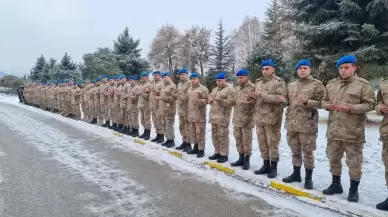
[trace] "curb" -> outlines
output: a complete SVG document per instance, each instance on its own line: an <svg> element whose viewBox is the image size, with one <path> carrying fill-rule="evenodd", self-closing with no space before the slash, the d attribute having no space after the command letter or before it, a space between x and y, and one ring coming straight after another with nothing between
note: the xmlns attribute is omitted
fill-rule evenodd
<svg viewBox="0 0 388 217"><path fill-rule="evenodd" d="M308 198L310 199L324 203L326 203L326 198L322 196L315 196L307 192L289 185L284 184L280 182L271 180L270 185L271 187L279 190L283 190L291 194L296 196Z"/></svg>
<svg viewBox="0 0 388 217"><path fill-rule="evenodd" d="M358 209L355 207L343 207L347 204L342 201L336 201L336 199L328 199L322 195L315 195L299 188L282 183L278 181L270 180L266 183L262 181L243 176L240 171L236 171L232 168L227 167L221 164L204 160L200 160L190 159L187 154L177 151L170 150L166 148L161 148L156 146L152 146L153 143L146 143L145 141L135 138L128 137L128 139L134 142L147 147L148 148L161 150L167 152L168 154L176 157L194 165L206 168L210 167L211 168L219 171L238 180L245 182L261 189L265 192L265 191L272 192L277 192L299 200L299 201L310 205L319 207L326 210L346 216L351 217L357 216L360 217L380 217L385 216L375 213L377 212L362 209ZM113 131L113 135L122 138L126 138L121 134ZM318 205L320 204L327 204L325 205Z"/></svg>

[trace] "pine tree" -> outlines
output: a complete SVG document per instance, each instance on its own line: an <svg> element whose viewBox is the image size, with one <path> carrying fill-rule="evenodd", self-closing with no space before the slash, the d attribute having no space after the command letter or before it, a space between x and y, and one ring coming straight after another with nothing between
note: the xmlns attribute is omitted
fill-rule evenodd
<svg viewBox="0 0 388 217"><path fill-rule="evenodd" d="M60 67L61 70L66 70L64 71L71 70L75 70L77 67L75 63L73 62L72 61L70 56L66 53L65 54L61 60Z"/></svg>
<svg viewBox="0 0 388 217"><path fill-rule="evenodd" d="M44 57L43 54L37 59L37 60L34 67L32 68L31 72L30 77L32 81L41 81L43 77L43 71L45 68L46 62Z"/></svg>
<svg viewBox="0 0 388 217"><path fill-rule="evenodd" d="M141 49L138 48L140 43L140 39L134 40L129 34L129 29L126 27L122 33L118 36L117 41L114 41L114 51L115 55L118 65L122 72L128 75L130 74L134 74L138 75L141 72L146 70L148 66L148 62L144 59L140 58L141 56Z"/></svg>
<svg viewBox="0 0 388 217"><path fill-rule="evenodd" d="M231 51L232 53L229 37L225 35L225 31L224 26L222 20L220 20L218 24L218 28L216 33L215 34L214 45L211 46L211 55L212 59L211 64L212 69L218 72L223 71L228 71L230 66L232 62L232 58Z"/></svg>
<svg viewBox="0 0 388 217"><path fill-rule="evenodd" d="M55 78L58 79L73 79L77 77L79 73L77 69L77 65L72 61L70 56L66 53L65 54L61 60L60 65L59 63L59 68L56 74Z"/></svg>

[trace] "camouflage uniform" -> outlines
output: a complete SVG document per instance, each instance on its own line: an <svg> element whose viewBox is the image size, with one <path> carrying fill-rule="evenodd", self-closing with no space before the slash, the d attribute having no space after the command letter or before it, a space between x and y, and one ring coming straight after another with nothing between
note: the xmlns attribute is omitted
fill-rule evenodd
<svg viewBox="0 0 388 217"><path fill-rule="evenodd" d="M207 88L200 84L195 85L191 84L187 94L188 94L188 120L190 124L190 131L191 141L194 145L194 149L187 153L192 154L197 154L197 156L202 156L205 149L205 143L206 121L206 110L207 100L209 92Z"/></svg>
<svg viewBox="0 0 388 217"><path fill-rule="evenodd" d="M385 167L385 177L387 187L388 185L388 115L381 112L381 109L383 105L387 106L388 104L388 78L384 78L380 84L380 87L377 96L377 105L375 109L378 115L384 115L380 128L380 139L383 144L382 151L382 160Z"/></svg>
<svg viewBox="0 0 388 217"><path fill-rule="evenodd" d="M149 105L150 103L150 99L149 98L151 90L151 83L147 81L141 81L139 86L140 96L139 94L139 99L137 107L139 111L140 115L140 120L145 130L150 130L151 128L151 113Z"/></svg>
<svg viewBox="0 0 388 217"><path fill-rule="evenodd" d="M306 79L300 79L292 81L288 84L287 91L287 95L288 107L286 111L287 142L292 152L292 161L294 166L301 167L302 163L302 152L303 156L304 165L306 169L314 169L314 152L316 149L316 141L318 130L318 122L319 116L318 111L321 107L321 101L325 92L325 88L322 82L316 79L310 77ZM305 105L298 104L298 96L305 96L309 99Z"/></svg>
<svg viewBox="0 0 388 217"><path fill-rule="evenodd" d="M108 113L107 120L111 120L113 123L114 111L114 91L116 87L116 84L114 82L110 82L108 85L108 90L107 88L108 95L108 99L107 97L108 103Z"/></svg>
<svg viewBox="0 0 388 217"><path fill-rule="evenodd" d="M182 145L177 149L183 149L190 144L189 140L190 141L189 137L190 133L190 125L188 119L188 94L187 94L190 87L190 83L189 79L184 79L186 80L180 80L177 86L176 103L178 107L179 123L179 127L180 133L182 137Z"/></svg>
<svg viewBox="0 0 388 217"><path fill-rule="evenodd" d="M211 91L211 96L217 100L212 101L208 101L211 106L210 111L210 116L209 118L212 125L212 141L215 151L215 155L228 156L229 154L229 125L231 113L234 103L234 92L233 88L229 87L226 83L225 86L216 87Z"/></svg>
<svg viewBox="0 0 388 217"><path fill-rule="evenodd" d="M130 87L128 83L126 82L121 86L120 91L120 99L119 104L120 108L119 117L119 122L124 128L122 129L125 129L125 127L128 127L128 121L127 104L127 94L128 90Z"/></svg>
<svg viewBox="0 0 388 217"><path fill-rule="evenodd" d="M176 86L172 81L168 81L166 80L165 79L163 88L161 90L159 104L159 108L158 112L162 115L162 129L164 134L165 134L167 141L165 144L167 147L171 147L174 145L173 141L175 137L174 131L174 127L176 111L176 93L177 91Z"/></svg>
<svg viewBox="0 0 388 217"><path fill-rule="evenodd" d="M96 119L97 123L100 123L99 117L101 117L101 112L100 95L100 85L99 83L95 83L95 85L92 91L94 99L93 104L94 102L94 110L93 114L94 114L93 118Z"/></svg>
<svg viewBox="0 0 388 217"><path fill-rule="evenodd" d="M129 86L131 87L127 89L128 93L127 102L127 109L129 122L130 126L128 126L132 129L131 131L140 129L139 128L139 111L137 108L138 100L139 96L137 94L139 91L139 85L136 83L133 84Z"/></svg>
<svg viewBox="0 0 388 217"><path fill-rule="evenodd" d="M160 113L158 112L159 108L159 100L156 99L157 96L160 96L160 92L164 85L164 84L161 78L160 80L156 81L155 79L151 85L151 90L149 98L150 100L150 104L149 104L151 111L152 117L152 121L157 134L163 134L163 126L161 118L162 117Z"/></svg>
<svg viewBox="0 0 388 217"><path fill-rule="evenodd" d="M109 106L108 102L109 92L108 94L109 83L105 82L107 83L102 83L100 87L100 96L101 114L101 119L106 121L107 123L109 120Z"/></svg>
<svg viewBox="0 0 388 217"><path fill-rule="evenodd" d="M71 99L72 109L72 114L74 114L77 120L81 118L80 107L80 101L81 89L76 85L75 84L71 93L72 97Z"/></svg>

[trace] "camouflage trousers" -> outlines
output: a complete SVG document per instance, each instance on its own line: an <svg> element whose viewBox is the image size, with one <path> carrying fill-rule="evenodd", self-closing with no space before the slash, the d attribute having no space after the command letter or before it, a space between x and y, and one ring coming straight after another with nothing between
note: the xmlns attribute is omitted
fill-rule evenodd
<svg viewBox="0 0 388 217"><path fill-rule="evenodd" d="M110 120L109 117L109 111L110 109L108 104L106 103L107 104L103 104L101 105L102 111L101 110L102 114L102 117L106 120Z"/></svg>
<svg viewBox="0 0 388 217"><path fill-rule="evenodd" d="M214 154L219 154L223 156L228 156L229 154L229 131L228 126L226 126L218 124L212 124L212 142L215 150Z"/></svg>
<svg viewBox="0 0 388 217"><path fill-rule="evenodd" d="M165 133L164 132L163 127L164 129L163 119L161 115L160 116L160 112L158 112L158 108L154 109L153 108L151 112L152 116L152 119L153 125L155 129L156 133L161 134Z"/></svg>
<svg viewBox="0 0 388 217"><path fill-rule="evenodd" d="M126 108L120 108L118 113L118 117L116 118L120 121L117 123L124 125L124 126L128 126L128 111L127 113Z"/></svg>
<svg viewBox="0 0 388 217"><path fill-rule="evenodd" d="M91 118L96 117L94 109L94 105L93 101L89 101L88 103L87 110L88 117Z"/></svg>
<svg viewBox="0 0 388 217"><path fill-rule="evenodd" d="M182 137L182 141L187 142L189 142L190 129L190 125L188 120L188 116L186 115L179 115L179 127L180 133Z"/></svg>
<svg viewBox="0 0 388 217"><path fill-rule="evenodd" d="M349 142L336 140L328 140L326 150L326 154L330 162L330 171L332 175L340 176L342 171L342 158L345 152L346 154L346 163L349 168L349 175L350 179L356 181L360 181L362 174L362 168L361 168L363 161L363 150L364 144L360 143Z"/></svg>
<svg viewBox="0 0 388 217"><path fill-rule="evenodd" d="M132 128L137 129L139 129L139 110L138 112L137 108L134 108L129 111L127 111L128 113L129 126Z"/></svg>
<svg viewBox="0 0 388 217"><path fill-rule="evenodd" d="M165 127L164 128L164 133L167 140L174 140L175 138L174 124L175 122L175 116L170 117L166 116L163 116L163 122Z"/></svg>
<svg viewBox="0 0 388 217"><path fill-rule="evenodd" d="M142 125L145 128L143 129L150 130L151 128L151 111L148 109L141 109L139 110L140 116L140 121Z"/></svg>
<svg viewBox="0 0 388 217"><path fill-rule="evenodd" d="M81 116L80 107L78 103L76 104L72 104L72 114L74 114L79 120Z"/></svg>
<svg viewBox="0 0 388 217"><path fill-rule="evenodd" d="M252 127L248 126L249 127L240 127L234 126L234 135L236 142L237 149L238 153L246 155L251 155L252 149Z"/></svg>
<svg viewBox="0 0 388 217"><path fill-rule="evenodd" d="M119 109L120 109L117 103L113 103L115 104L111 104L110 113L111 111L111 118L112 122L118 124L119 120L118 117Z"/></svg>
<svg viewBox="0 0 388 217"><path fill-rule="evenodd" d="M190 124L190 130L191 140L190 142L194 144L198 144L198 149L201 150L205 150L205 139L206 127L206 123L204 122L189 122Z"/></svg>
<svg viewBox="0 0 388 217"><path fill-rule="evenodd" d="M316 149L316 141L317 135L315 134L311 134L289 131L287 131L287 141L292 153L292 160L293 166L301 167L302 163L302 157L305 169L314 169L314 152Z"/></svg>
<svg viewBox="0 0 388 217"><path fill-rule="evenodd" d="M277 162L279 161L279 144L281 136L281 126L279 125L272 125L268 126L257 126L256 128L257 138L258 136L259 147L261 154L262 159L267 160L269 160Z"/></svg>
<svg viewBox="0 0 388 217"><path fill-rule="evenodd" d="M388 142L384 142L383 144L382 153L382 158L385 168L385 177L387 187L388 185Z"/></svg>
<svg viewBox="0 0 388 217"><path fill-rule="evenodd" d="M63 105L63 109L64 115L68 115L69 114L71 109L71 105L70 102L66 101L65 101Z"/></svg>

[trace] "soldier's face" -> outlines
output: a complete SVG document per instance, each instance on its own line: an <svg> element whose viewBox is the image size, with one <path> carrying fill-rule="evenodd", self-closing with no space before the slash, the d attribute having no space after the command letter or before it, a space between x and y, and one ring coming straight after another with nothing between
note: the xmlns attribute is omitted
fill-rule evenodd
<svg viewBox="0 0 388 217"><path fill-rule="evenodd" d="M135 83L135 81L133 80L129 80L129 82L131 85Z"/></svg>
<svg viewBox="0 0 388 217"><path fill-rule="evenodd" d="M148 77L147 76L143 76L141 77L142 81L147 81L148 79Z"/></svg>
<svg viewBox="0 0 388 217"><path fill-rule="evenodd" d="M161 76L157 74L154 74L153 76L154 80L158 81L159 79L160 81Z"/></svg>
<svg viewBox="0 0 388 217"><path fill-rule="evenodd" d="M90 84L90 80L87 79L85 82L86 85Z"/></svg>
<svg viewBox="0 0 388 217"><path fill-rule="evenodd" d="M105 78L101 81L104 83L107 83L108 79L107 81L107 78Z"/></svg>
<svg viewBox="0 0 388 217"><path fill-rule="evenodd" d="M310 75L311 71L311 68L307 66L300 66L297 71L298 76L301 78L306 78Z"/></svg>
<svg viewBox="0 0 388 217"><path fill-rule="evenodd" d="M262 74L265 78L266 77L272 76L275 71L275 68L271 66L264 66L262 69Z"/></svg>
<svg viewBox="0 0 388 217"><path fill-rule="evenodd" d="M200 81L199 78L191 78L191 83L195 85L198 84L199 84Z"/></svg>
<svg viewBox="0 0 388 217"><path fill-rule="evenodd" d="M226 83L226 79L217 79L216 82L217 86L220 87L224 86Z"/></svg>
<svg viewBox="0 0 388 217"><path fill-rule="evenodd" d="M186 80L187 78L187 74L185 73L181 73L179 76L181 80Z"/></svg>
<svg viewBox="0 0 388 217"><path fill-rule="evenodd" d="M350 78L354 75L357 68L357 66L353 64L349 63L344 63L346 64L342 64L339 68L340 77L344 79L349 78Z"/></svg>
<svg viewBox="0 0 388 217"><path fill-rule="evenodd" d="M168 82L170 79L170 77L169 76L165 76L164 78L163 76L163 81L164 81Z"/></svg>
<svg viewBox="0 0 388 217"><path fill-rule="evenodd" d="M239 84L243 84L247 83L248 79L248 77L246 76L239 76L237 77L238 83Z"/></svg>

